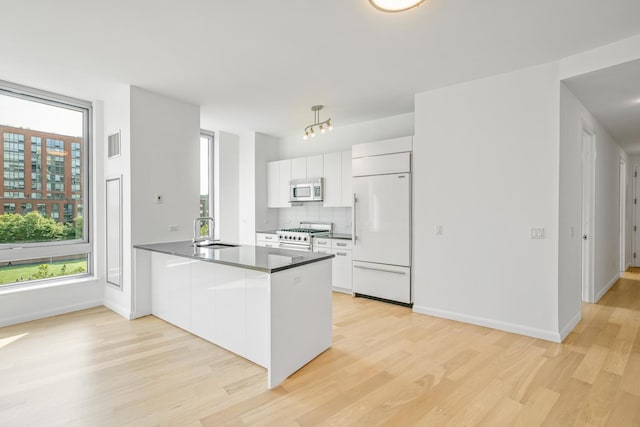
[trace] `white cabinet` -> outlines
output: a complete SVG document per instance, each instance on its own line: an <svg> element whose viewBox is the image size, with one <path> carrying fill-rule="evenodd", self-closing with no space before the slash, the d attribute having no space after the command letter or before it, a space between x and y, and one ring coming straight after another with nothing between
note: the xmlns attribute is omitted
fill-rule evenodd
<svg viewBox="0 0 640 427"><path fill-rule="evenodd" d="M330 253L336 255L332 260L332 288L336 291L352 294L352 241L345 239L333 239L327 238L313 237L313 252L320 253Z"/></svg>
<svg viewBox="0 0 640 427"><path fill-rule="evenodd" d="M319 178L323 177L323 155L316 155L318 156L306 157L306 178L308 179Z"/></svg>
<svg viewBox="0 0 640 427"><path fill-rule="evenodd" d="M316 156L291 159L291 179L306 179L319 178L323 176L323 155Z"/></svg>
<svg viewBox="0 0 640 427"><path fill-rule="evenodd" d="M291 160L291 180L300 179L307 179L307 161L306 156L302 158L296 158Z"/></svg>
<svg viewBox="0 0 640 427"><path fill-rule="evenodd" d="M151 257L151 281L152 285L151 294L151 306L152 314L174 325L186 330L190 330L190 300L191 300L189 283L184 279L189 277L190 265L195 262L185 258L156 253Z"/></svg>
<svg viewBox="0 0 640 427"><path fill-rule="evenodd" d="M278 161L274 161L267 164L267 206L270 208L275 208L280 207L280 177L280 164Z"/></svg>
<svg viewBox="0 0 640 427"><path fill-rule="evenodd" d="M280 192L279 203L279 207L290 207L290 195L289 197L291 174L291 160L278 160L279 166L279 188Z"/></svg>
<svg viewBox="0 0 640 427"><path fill-rule="evenodd" d="M341 164L342 168L341 183L341 202L340 206L349 207L353 206L352 172L352 168L351 164L352 160L352 152L349 150L341 153Z"/></svg>
<svg viewBox="0 0 640 427"><path fill-rule="evenodd" d="M338 207L342 206L342 155L339 151L334 153L329 153L324 155L323 166L323 172L324 200L323 207Z"/></svg>
<svg viewBox="0 0 640 427"><path fill-rule="evenodd" d="M267 187L268 191L267 198L267 203L269 208L273 208L290 207L289 198L289 187L291 176L291 160L282 160L267 163Z"/></svg>
<svg viewBox="0 0 640 427"><path fill-rule="evenodd" d="M265 233L256 233L256 246L263 247L278 247L278 238L277 234Z"/></svg>
<svg viewBox="0 0 640 427"><path fill-rule="evenodd" d="M324 155L323 173L324 181L324 207L352 207L352 184L351 151L345 151L343 152L328 153Z"/></svg>

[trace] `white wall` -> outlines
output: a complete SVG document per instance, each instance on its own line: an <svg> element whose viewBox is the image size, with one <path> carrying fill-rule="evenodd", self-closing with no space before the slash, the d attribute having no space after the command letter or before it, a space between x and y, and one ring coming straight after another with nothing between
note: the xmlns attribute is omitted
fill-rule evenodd
<svg viewBox="0 0 640 427"><path fill-rule="evenodd" d="M131 278L132 272L131 255L132 257L131 240L131 121L130 113L131 107L130 98L131 88L127 85L122 85L110 91L109 97L104 100L104 130L103 139L109 134L120 131L121 147L121 156L111 159L107 159L105 153L97 160L104 163L104 176L97 185L104 187L106 179L122 177L123 242L122 255L123 262L122 267L122 288L117 288L109 284L105 284L104 291L104 305L114 311L127 318L131 317L132 299L132 283ZM101 243L104 247L106 240L103 227ZM104 207L97 215L104 217L105 213ZM106 277L104 269L101 274Z"/></svg>
<svg viewBox="0 0 640 427"><path fill-rule="evenodd" d="M414 154L414 263L415 311L492 327L551 340L559 341L557 286L558 280L558 244L559 86L557 65L547 64L416 95ZM545 239L532 241L529 237L529 227L545 227ZM434 236L435 225L443 225L443 236Z"/></svg>
<svg viewBox="0 0 640 427"><path fill-rule="evenodd" d="M284 159L309 156L319 154L349 150L353 144L356 144L410 135L414 135L414 112L374 120L346 125L340 125L337 119L333 120L334 130L323 135L318 134L315 138L304 141L301 133L294 134L280 140L279 151L279 158Z"/></svg>
<svg viewBox="0 0 640 427"><path fill-rule="evenodd" d="M105 101L105 130L108 134L120 128L122 135L121 157L104 160L106 177L122 176L123 194L123 283L122 290L106 284L104 304L124 317L133 318L149 313L148 290L134 285L134 276L133 244L192 239L192 219L198 216L199 204L199 122L199 107L179 101L134 86L124 88ZM162 195L162 204L155 204L155 194ZM178 231L169 231L169 225L177 225Z"/></svg>
<svg viewBox="0 0 640 427"><path fill-rule="evenodd" d="M215 175L214 182L214 217L216 221L216 229L217 237L224 241L233 242L239 242L239 160L239 136L221 131L216 132L214 156L215 165L214 170Z"/></svg>
<svg viewBox="0 0 640 427"><path fill-rule="evenodd" d="M267 163L278 159L279 139L265 134L255 133L255 213L255 231L277 229L279 225L279 209L271 209L267 208L267 192L268 188L267 175ZM254 234L251 244L255 244L255 236Z"/></svg>

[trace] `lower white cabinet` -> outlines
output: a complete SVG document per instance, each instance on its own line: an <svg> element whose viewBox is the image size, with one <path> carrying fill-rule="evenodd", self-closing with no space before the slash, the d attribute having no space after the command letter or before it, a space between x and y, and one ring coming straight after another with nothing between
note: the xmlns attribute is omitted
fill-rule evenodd
<svg viewBox="0 0 640 427"><path fill-rule="evenodd" d="M151 281L152 285L151 300L152 313L158 317L174 325L186 330L190 330L190 289L188 280L190 272L190 267L194 261L181 257L177 257L161 254L154 254L151 258Z"/></svg>
<svg viewBox="0 0 640 427"><path fill-rule="evenodd" d="M256 235L256 246L263 247L278 247L278 234L263 233L259 232Z"/></svg>
<svg viewBox="0 0 640 427"><path fill-rule="evenodd" d="M332 284L334 288L340 288L336 290L344 291L350 293L352 292L352 251L344 249L331 249L334 255L332 268L333 280Z"/></svg>
<svg viewBox="0 0 640 427"><path fill-rule="evenodd" d="M160 318L246 358L262 366L267 366L269 361L268 345L269 275L261 272L172 256L154 252L151 257L152 273L152 314Z"/></svg>
<svg viewBox="0 0 640 427"><path fill-rule="evenodd" d="M317 253L330 253L336 255L332 260L332 288L336 291L352 294L352 244L351 240L343 239L334 239L319 237L313 237L313 251Z"/></svg>

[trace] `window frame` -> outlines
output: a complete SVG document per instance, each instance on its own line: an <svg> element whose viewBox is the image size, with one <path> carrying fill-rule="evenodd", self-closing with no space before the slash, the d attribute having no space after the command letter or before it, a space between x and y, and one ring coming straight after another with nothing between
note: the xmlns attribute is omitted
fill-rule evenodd
<svg viewBox="0 0 640 427"><path fill-rule="evenodd" d="M206 138L208 141L208 157L207 161L208 169L208 188L209 192L208 197L208 208L210 217L214 217L214 183L215 179L214 174L214 153L215 133L207 130L201 129L200 132L200 138Z"/></svg>
<svg viewBox="0 0 640 427"><path fill-rule="evenodd" d="M19 261L82 254L87 254L87 272L83 274L54 277L50 279L36 280L2 285L2 289L10 287L23 287L42 282L60 280L68 281L70 277L85 277L93 274L93 214L92 210L94 193L92 192L94 179L93 174L93 106L91 102L0 80L0 94L43 104L80 112L83 116L83 142L85 150L81 158L85 163L82 174L85 184L82 192L83 198L83 238L66 240L39 242L21 242L0 244L0 262ZM34 211L38 211L37 206L38 201L43 201L47 198L35 199L30 198L25 200L34 204ZM47 192L43 188L42 193Z"/></svg>

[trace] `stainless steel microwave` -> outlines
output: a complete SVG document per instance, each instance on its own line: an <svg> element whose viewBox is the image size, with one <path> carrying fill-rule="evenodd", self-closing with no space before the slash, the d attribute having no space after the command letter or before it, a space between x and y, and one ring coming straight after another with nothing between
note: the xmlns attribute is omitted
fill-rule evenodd
<svg viewBox="0 0 640 427"><path fill-rule="evenodd" d="M290 202L320 201L323 201L323 178L316 178L312 179L306 179L292 180L290 183Z"/></svg>

